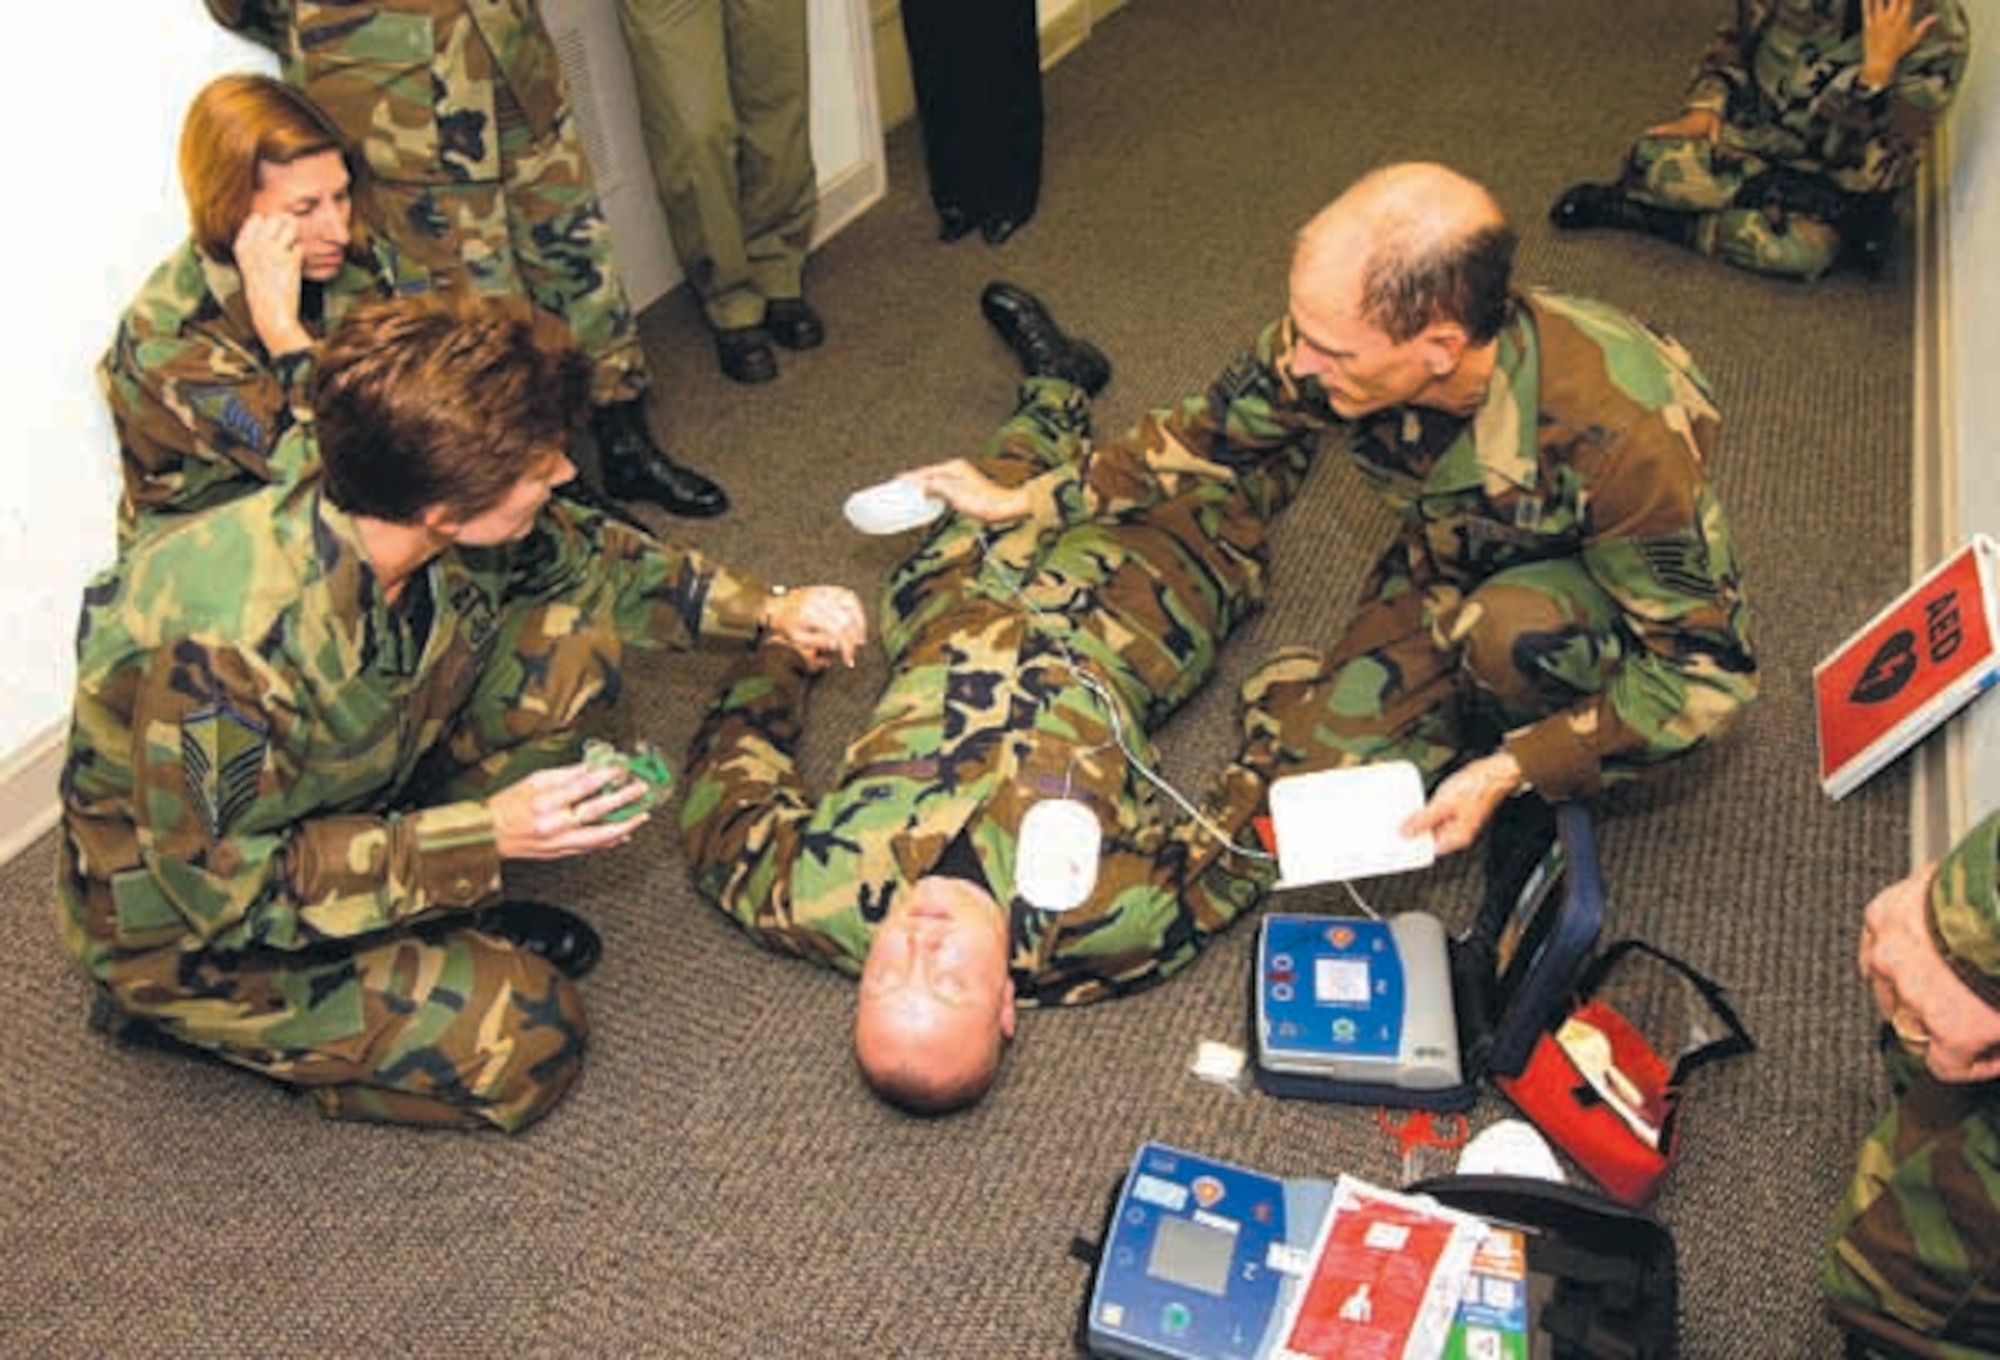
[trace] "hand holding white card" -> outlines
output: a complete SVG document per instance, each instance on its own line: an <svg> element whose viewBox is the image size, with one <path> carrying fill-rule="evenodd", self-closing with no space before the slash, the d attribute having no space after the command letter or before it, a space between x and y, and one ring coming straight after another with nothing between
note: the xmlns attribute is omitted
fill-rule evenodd
<svg viewBox="0 0 2000 1360"><path fill-rule="evenodd" d="M1273 831L1280 865L1280 887L1295 887L1396 873L1426 867L1435 861L1435 844L1430 834L1406 839L1400 827L1426 803L1421 776L1412 763L1399 761L1284 777L1273 782L1269 793Z"/></svg>

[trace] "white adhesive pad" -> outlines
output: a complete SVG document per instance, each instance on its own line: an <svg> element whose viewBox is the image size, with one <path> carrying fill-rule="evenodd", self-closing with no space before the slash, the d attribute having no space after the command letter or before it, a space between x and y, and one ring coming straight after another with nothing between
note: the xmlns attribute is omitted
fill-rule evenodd
<svg viewBox="0 0 2000 1360"><path fill-rule="evenodd" d="M1072 910L1087 901L1096 880L1102 836L1096 817L1085 803L1072 799L1046 799L1032 804L1023 820L1016 847L1015 873L1017 894L1032 906L1055 913Z"/></svg>
<svg viewBox="0 0 2000 1360"><path fill-rule="evenodd" d="M851 525L862 533L873 535L895 534L919 527L937 518L946 508L945 502L924 492L916 483L901 479L892 479L852 493L844 504L843 513Z"/></svg>
<svg viewBox="0 0 2000 1360"><path fill-rule="evenodd" d="M1273 831L1280 863L1280 887L1295 887L1403 872L1431 865L1436 855L1432 836L1405 838L1399 828L1426 803L1421 777L1413 763L1399 761L1284 777L1272 782L1269 795Z"/></svg>

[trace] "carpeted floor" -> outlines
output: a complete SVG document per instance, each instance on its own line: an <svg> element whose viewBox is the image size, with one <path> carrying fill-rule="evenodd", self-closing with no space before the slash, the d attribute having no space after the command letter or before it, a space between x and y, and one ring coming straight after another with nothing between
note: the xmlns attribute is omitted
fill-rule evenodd
<svg viewBox="0 0 2000 1360"><path fill-rule="evenodd" d="M1006 248L935 244L913 127L890 137L891 195L818 255L809 282L833 338L763 390L723 382L685 296L670 296L643 319L674 443L729 486L738 509L716 523L658 522L668 534L787 581L842 581L871 596L905 542L858 538L837 517L843 494L908 464L968 449L1009 410L1015 369L975 311L979 287L1000 274L1042 290L1067 324L1100 340L1119 368L1098 409L1103 430L1205 381L1282 306L1290 233L1354 175L1387 159L1440 158L1489 182L1520 222L1522 279L1620 302L1682 338L1710 372L1727 419L1716 476L1738 532L1758 619L1765 696L1730 739L1656 785L1609 799L1599 824L1616 934L1636 933L1684 954L1728 984L1762 1050L1693 1079L1684 1116L1685 1156L1655 1206L1680 1240L1686 1353L1696 1358L1830 1356L1813 1282L1820 1235L1881 1094L1852 958L1861 904L1904 869L1908 788L1897 768L1838 806L1817 792L1807 679L1812 662L1904 582L1911 381L1909 276L1805 288L1745 276L1633 237L1552 238L1542 213L1562 186L1609 172L1629 132L1671 110L1690 60L1724 6L1655 1L1135 0L1049 76L1049 161L1042 215ZM1282 1101L1207 1086L1187 1072L1199 1040L1241 1041L1250 929L1238 929L1171 985L1113 1005L1026 1016L1006 1074L981 1108L942 1122L904 1119L865 1095L846 1055L851 983L759 951L694 896L666 825L611 856L514 875L516 889L577 904L603 929L609 956L585 986L594 1024L590 1070L565 1107L519 1139L332 1125L280 1089L221 1068L118 1047L84 1028L86 990L60 953L51 919L47 839L0 873L0 947L14 964L0 1040L0 1352L10 1356L525 1355L1063 1357L1085 1275L1065 1254L1142 1138L1158 1138L1284 1174L1394 1179L1398 1157L1367 1109ZM1274 601L1165 739L1170 774L1198 787L1230 741L1234 682L1271 647L1330 639L1389 524L1346 468L1328 460L1277 532ZM642 658L614 731L681 749L723 656ZM818 686L808 756L824 775L882 680L876 657ZM1368 886L1382 907L1428 906L1461 920L1470 892L1464 864ZM1476 1125L1507 1113L1488 1096Z"/></svg>

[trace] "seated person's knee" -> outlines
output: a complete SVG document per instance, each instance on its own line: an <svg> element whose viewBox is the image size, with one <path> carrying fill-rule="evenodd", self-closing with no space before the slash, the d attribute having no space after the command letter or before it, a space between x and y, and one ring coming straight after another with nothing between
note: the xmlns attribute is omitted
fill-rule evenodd
<svg viewBox="0 0 2000 1360"><path fill-rule="evenodd" d="M575 984L555 967L523 949L508 948L512 963L503 976L503 993L493 996L490 1007L499 1008L490 1031L483 1023L480 1033L491 1038L480 1044L473 1083L478 1099L475 1109L482 1119L508 1132L519 1131L542 1117L559 1103L581 1073L588 1026L581 995Z"/></svg>
<svg viewBox="0 0 2000 1360"><path fill-rule="evenodd" d="M1546 639L1573 631L1577 624L1556 599L1540 591L1493 580L1469 597L1457 626L1460 632L1462 668L1472 683L1508 708L1529 708L1545 702L1543 674L1534 659Z"/></svg>

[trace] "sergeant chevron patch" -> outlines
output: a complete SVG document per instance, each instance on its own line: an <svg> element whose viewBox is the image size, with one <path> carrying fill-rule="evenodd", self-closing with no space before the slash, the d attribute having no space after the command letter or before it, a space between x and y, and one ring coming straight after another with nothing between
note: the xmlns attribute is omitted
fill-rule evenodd
<svg viewBox="0 0 2000 1360"><path fill-rule="evenodd" d="M268 743L267 729L224 705L191 715L181 726L182 762L188 789L212 838L221 839L236 817L255 799Z"/></svg>

